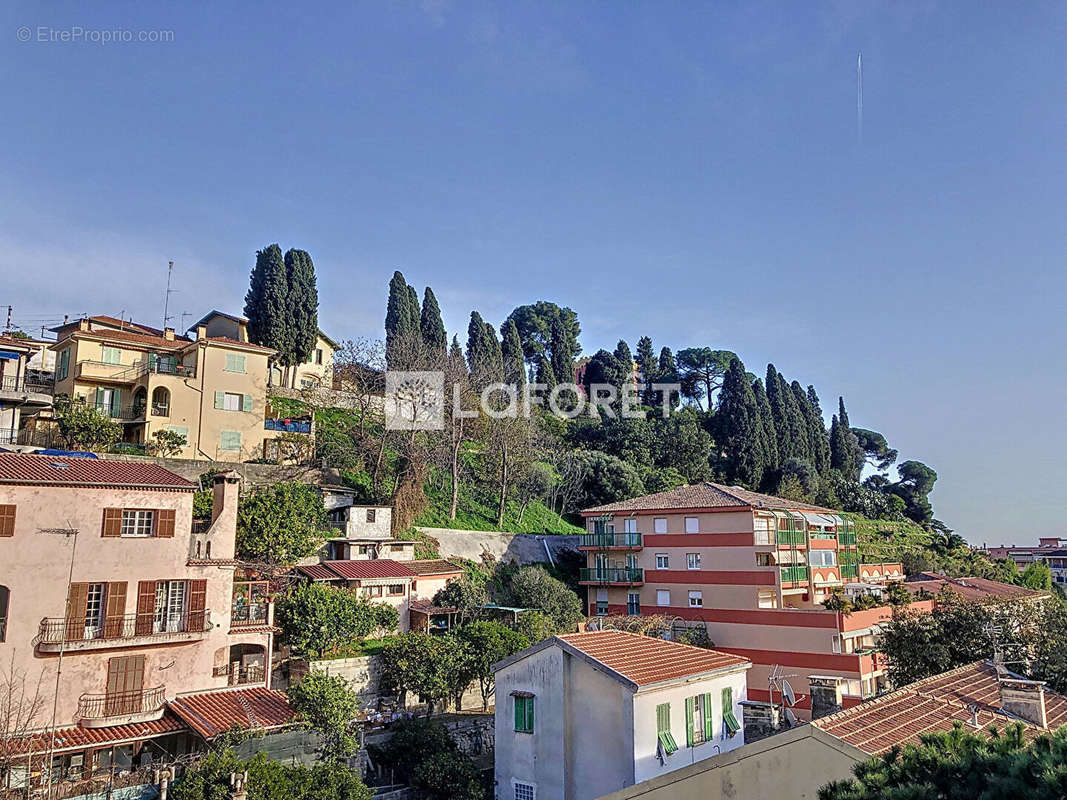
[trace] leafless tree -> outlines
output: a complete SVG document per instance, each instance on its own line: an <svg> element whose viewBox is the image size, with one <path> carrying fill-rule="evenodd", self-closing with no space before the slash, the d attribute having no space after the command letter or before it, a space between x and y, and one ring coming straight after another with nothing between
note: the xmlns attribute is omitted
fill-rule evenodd
<svg viewBox="0 0 1067 800"><path fill-rule="evenodd" d="M43 670L34 681L24 670L16 668L13 653L8 667L0 667L0 779L0 785L7 789L10 779L10 774L17 761L27 759L29 755L29 733L40 728L44 723L46 700Z"/></svg>

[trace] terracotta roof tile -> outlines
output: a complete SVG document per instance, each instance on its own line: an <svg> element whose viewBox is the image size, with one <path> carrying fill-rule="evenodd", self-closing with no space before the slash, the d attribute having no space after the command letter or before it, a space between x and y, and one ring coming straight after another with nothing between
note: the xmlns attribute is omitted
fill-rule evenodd
<svg viewBox="0 0 1067 800"><path fill-rule="evenodd" d="M55 748L57 752L72 751L105 745L112 745L152 738L188 728L180 719L166 711L159 720L93 729L74 726L56 729ZM35 751L48 750L51 737L49 732L42 732L29 736L27 740Z"/></svg>
<svg viewBox="0 0 1067 800"><path fill-rule="evenodd" d="M747 659L735 655L621 631L596 631L562 635L556 638L575 648L640 686L654 684L731 667L746 667L751 665Z"/></svg>
<svg viewBox="0 0 1067 800"><path fill-rule="evenodd" d="M235 339L231 337L217 336L207 337L204 341L212 342L225 345L238 346L243 348L272 354L276 352L274 349Z"/></svg>
<svg viewBox="0 0 1067 800"><path fill-rule="evenodd" d="M155 488L186 491L195 491L197 485L154 463L111 460L82 457L50 456L9 452L0 452L0 484L110 487L108 488Z"/></svg>
<svg viewBox="0 0 1067 800"><path fill-rule="evenodd" d="M389 559L371 559L369 560L340 560L323 562L323 566L327 567L340 577L349 580L393 578L408 578L413 577L417 574L403 563Z"/></svg>
<svg viewBox="0 0 1067 800"><path fill-rule="evenodd" d="M291 722L295 714L283 693L262 687L244 689L224 690L186 695L169 702L168 707L203 738L210 739L232 728L270 729L282 727Z"/></svg>
<svg viewBox="0 0 1067 800"><path fill-rule="evenodd" d="M179 350L192 343L188 338L177 336L172 340L158 335L143 334L134 331L102 329L83 331L75 329L70 331L70 338L87 338L119 341L142 345L156 349ZM65 340L61 338L57 343L61 343Z"/></svg>
<svg viewBox="0 0 1067 800"><path fill-rule="evenodd" d="M429 559L425 560L415 560L402 562L406 567L419 576L441 575L462 573L463 569L449 561L444 559Z"/></svg>
<svg viewBox="0 0 1067 800"><path fill-rule="evenodd" d="M952 579L937 576L922 580L906 581L902 585L914 594L924 590L936 595L945 587L958 594L965 600L981 601L999 599L1034 599L1048 596L1050 593L978 577L964 577Z"/></svg>
<svg viewBox="0 0 1067 800"><path fill-rule="evenodd" d="M684 486L669 491L646 495L626 500L585 509L581 514L588 515L612 512L671 510L680 509L727 508L759 508L815 511L829 513L836 513L829 509L754 492L737 487L704 482L705 483Z"/></svg>
<svg viewBox="0 0 1067 800"><path fill-rule="evenodd" d="M978 724L984 729L994 725L1002 729L1008 723L1021 721L1001 711L997 670L989 661L980 661L917 682L844 711L818 719L812 723L843 741L873 755L879 754L893 747L920 743L920 734L938 731L950 731L956 723L970 724L972 720L971 707L977 707ZM1067 697L1045 689L1046 712L1049 730L1067 723ZM1024 722L1026 736L1033 738L1043 732L1038 726Z"/></svg>

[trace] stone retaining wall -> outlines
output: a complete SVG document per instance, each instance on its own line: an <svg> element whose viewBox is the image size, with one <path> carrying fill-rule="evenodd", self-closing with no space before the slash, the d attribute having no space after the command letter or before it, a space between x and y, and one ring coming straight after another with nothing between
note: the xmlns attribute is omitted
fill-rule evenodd
<svg viewBox="0 0 1067 800"><path fill-rule="evenodd" d="M425 527L417 529L438 541L441 558L458 557L480 562L484 554L492 555L497 561L524 564L551 561L564 551L578 552L579 537L575 535L525 534L502 532L478 531ZM546 554L546 546L553 556Z"/></svg>

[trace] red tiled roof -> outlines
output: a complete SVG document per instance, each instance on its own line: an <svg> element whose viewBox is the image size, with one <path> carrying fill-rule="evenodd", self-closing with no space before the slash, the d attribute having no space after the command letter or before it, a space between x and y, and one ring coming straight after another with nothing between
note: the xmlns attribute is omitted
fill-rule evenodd
<svg viewBox="0 0 1067 800"><path fill-rule="evenodd" d="M16 347L27 350L34 350L28 340L24 340L0 336L0 345L7 347Z"/></svg>
<svg viewBox="0 0 1067 800"><path fill-rule="evenodd" d="M93 729L74 726L56 729L55 748L57 752L70 751L147 739L186 729L186 725L177 717L166 712L159 720ZM23 744L28 741L35 751L47 750L50 746L51 734L47 731L31 735Z"/></svg>
<svg viewBox="0 0 1067 800"><path fill-rule="evenodd" d="M241 341L230 337L214 336L199 341L206 341L225 345L238 346L242 348L274 354L273 353L277 352L273 349L268 347L258 345L248 342Z"/></svg>
<svg viewBox="0 0 1067 800"><path fill-rule="evenodd" d="M444 559L427 559L401 562L408 568L416 574L420 576L442 575L449 574L459 574L463 572L462 568Z"/></svg>
<svg viewBox="0 0 1067 800"><path fill-rule="evenodd" d="M393 578L407 578L417 575L403 563L389 559L372 559L368 560L340 560L323 562L323 564L342 578L349 580Z"/></svg>
<svg viewBox="0 0 1067 800"><path fill-rule="evenodd" d="M116 488L153 488L186 491L195 491L197 485L153 463L135 462L78 457L66 457L4 452L0 452L0 484L72 486L86 486Z"/></svg>
<svg viewBox="0 0 1067 800"><path fill-rule="evenodd" d="M210 739L233 728L270 729L282 727L291 722L295 714L283 693L261 687L244 689L212 691L183 696L169 702L168 707L203 738Z"/></svg>
<svg viewBox="0 0 1067 800"><path fill-rule="evenodd" d="M700 484L682 486L676 489L589 508L582 511L583 516L610 512L645 511L681 509L725 508L758 508L814 511L828 513L836 513L829 509L754 492L737 487L704 482Z"/></svg>
<svg viewBox="0 0 1067 800"><path fill-rule="evenodd" d="M1008 715L1001 710L997 671L989 661L980 661L908 685L898 690L843 711L816 720L812 723L839 739L875 756L895 746L920 743L920 735L928 732L952 730L955 723L970 724L972 720L971 707L977 707L978 725L984 729L994 725L1002 729L1007 723L1023 722L1026 736L1033 738L1043 732L1041 728ZM1067 697L1045 689L1045 702L1048 727L1053 730L1067 722Z"/></svg>
<svg viewBox="0 0 1067 800"><path fill-rule="evenodd" d="M299 573L313 580L329 581L338 579L338 575L327 567L320 564L312 564L314 565L297 566L296 569Z"/></svg>
<svg viewBox="0 0 1067 800"><path fill-rule="evenodd" d="M655 684L726 668L750 665L748 659L724 652L706 649L627 632L609 630L568 634L556 638L575 648L640 686Z"/></svg>
<svg viewBox="0 0 1067 800"><path fill-rule="evenodd" d="M425 614L437 614L454 613L458 612L458 608L451 606L436 606L429 600L420 600L413 600L409 605L409 610Z"/></svg>
<svg viewBox="0 0 1067 800"><path fill-rule="evenodd" d="M160 335L154 335L144 334L132 331L122 330L100 329L85 331L75 329L70 331L70 336L76 338L88 338L121 341L133 344L139 344L157 349L178 350L192 343L188 338L177 336L173 339L168 339ZM65 340L61 338L59 343Z"/></svg>
<svg viewBox="0 0 1067 800"><path fill-rule="evenodd" d="M952 579L941 576L936 576L928 579L912 581L905 581L902 585L912 593L917 594L923 590L936 595L945 587L959 595L965 600L974 601L982 601L998 599L1034 599L1046 596L1050 593L978 577L964 577Z"/></svg>

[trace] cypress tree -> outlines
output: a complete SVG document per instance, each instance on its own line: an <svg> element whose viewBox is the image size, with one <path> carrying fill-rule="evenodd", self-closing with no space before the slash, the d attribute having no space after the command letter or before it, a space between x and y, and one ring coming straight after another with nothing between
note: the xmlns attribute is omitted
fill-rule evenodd
<svg viewBox="0 0 1067 800"><path fill-rule="evenodd" d="M650 407L654 405L655 400L651 386L657 380L658 372L658 367L651 338L643 335L637 342L636 357L644 384L644 390L642 396L642 403Z"/></svg>
<svg viewBox="0 0 1067 800"><path fill-rule="evenodd" d="M547 355L541 354L537 366L535 378L536 383L544 385L544 395L546 399L557 384L557 380L552 368L552 364Z"/></svg>
<svg viewBox="0 0 1067 800"><path fill-rule="evenodd" d="M634 371L633 366L634 361L632 353L627 343L620 339L613 354L618 364L618 382L615 384L621 399L628 388L632 391L631 387L633 380Z"/></svg>
<svg viewBox="0 0 1067 800"><path fill-rule="evenodd" d="M809 446L807 426L793 391L782 375L777 373L778 389L785 410L786 440L787 449L784 453L779 448L779 458L782 463L789 458L794 458L810 462L812 458Z"/></svg>
<svg viewBox="0 0 1067 800"><path fill-rule="evenodd" d="M806 392L798 382L794 381L791 386L805 422L807 433L807 440L812 464L820 476L826 475L830 467L829 444L824 424L821 417L811 402L810 393Z"/></svg>
<svg viewBox="0 0 1067 800"><path fill-rule="evenodd" d="M775 428L777 444L778 459L780 463L792 455L789 431L788 408L781 391L782 381L779 374L773 364L768 364L766 374L765 389Z"/></svg>
<svg viewBox="0 0 1067 800"><path fill-rule="evenodd" d="M777 446L777 434L769 400L762 381L758 377L752 384L752 388L756 401L759 413L760 437L765 469L765 476L778 469L780 464Z"/></svg>
<svg viewBox="0 0 1067 800"><path fill-rule="evenodd" d="M552 320L550 331L551 367L558 383L574 383L575 368L574 361L576 354L576 347L574 335L559 318Z"/></svg>
<svg viewBox="0 0 1067 800"><path fill-rule="evenodd" d="M510 317L503 325L501 330L502 340L501 346L503 366L504 382L520 387L525 384L525 364L521 342L517 326Z"/></svg>
<svg viewBox="0 0 1067 800"><path fill-rule="evenodd" d="M315 348L318 334L317 316L318 300L315 271L311 256L304 250L290 249L285 254L284 259L289 292L288 303L291 321L289 346L284 354L279 354L279 362L286 366L290 366L308 362Z"/></svg>
<svg viewBox="0 0 1067 800"><path fill-rule="evenodd" d="M458 336L454 335L453 338L449 354L449 358L458 365L462 365L465 370L467 368L462 349L458 341Z"/></svg>
<svg viewBox="0 0 1067 800"><path fill-rule="evenodd" d="M485 333L486 324L478 312L472 310L468 327L468 337L466 347L467 362L471 375L480 379L487 373L491 359L491 349L487 341Z"/></svg>
<svg viewBox="0 0 1067 800"><path fill-rule="evenodd" d="M761 432L758 403L740 359L734 359L726 372L720 394L717 415L721 441L720 445L725 455L725 467L728 480L756 490L763 482L765 469L764 454L761 444Z"/></svg>
<svg viewBox="0 0 1067 800"><path fill-rule="evenodd" d="M408 327L413 333L417 333L421 336L421 312L416 289L409 284L407 288L408 298L406 305L406 313L408 321Z"/></svg>
<svg viewBox="0 0 1067 800"><path fill-rule="evenodd" d="M431 288L427 286L424 291L424 295L421 313L420 328L422 341L426 352L433 356L443 355L447 347L447 336L443 322L439 305Z"/></svg>
<svg viewBox="0 0 1067 800"><path fill-rule="evenodd" d="M668 384L675 384L679 383L679 376L675 359L673 353L669 347L663 347L660 352L658 362L658 371L657 381ZM672 408L674 403L674 398L670 397L659 396L657 404L661 407L667 406Z"/></svg>
<svg viewBox="0 0 1067 800"><path fill-rule="evenodd" d="M813 385L809 385L807 388L807 395L810 403L813 409L816 413L825 430L825 424L823 420L823 414L819 398Z"/></svg>
<svg viewBox="0 0 1067 800"><path fill-rule="evenodd" d="M859 443L858 437L852 431L842 397L839 397L839 411L835 418L837 422L836 431L832 424L829 445L831 467L839 470L844 477L851 481L859 481L866 455Z"/></svg>
<svg viewBox="0 0 1067 800"><path fill-rule="evenodd" d="M501 343L497 336L495 328L490 323L485 323L485 338L487 345L487 351L490 355L490 366L493 375L496 379L500 379L503 374L503 357Z"/></svg>
<svg viewBox="0 0 1067 800"><path fill-rule="evenodd" d="M417 309L417 297L413 310L412 301L415 296L413 288L407 285L402 273L396 270L390 282L386 316L385 321L387 365L393 366L390 362L396 358L399 343L409 336L421 335L419 315Z"/></svg>
<svg viewBox="0 0 1067 800"><path fill-rule="evenodd" d="M290 352L291 334L291 318L288 307L289 297L288 277L283 254L278 244L272 244L257 252L255 265L250 275L250 287L245 299L244 313L248 320L247 326L250 342L278 350L279 358Z"/></svg>

